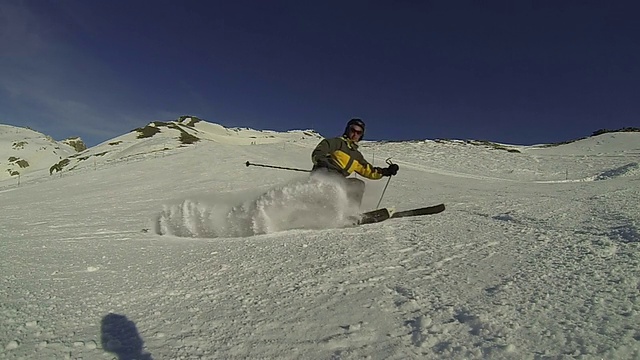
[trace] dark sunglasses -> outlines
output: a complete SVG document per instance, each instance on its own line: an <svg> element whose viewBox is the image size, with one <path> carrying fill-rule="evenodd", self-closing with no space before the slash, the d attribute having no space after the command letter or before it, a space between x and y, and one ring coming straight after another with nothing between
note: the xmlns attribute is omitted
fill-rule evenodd
<svg viewBox="0 0 640 360"><path fill-rule="evenodd" d="M350 131L358 135L359 135L363 134L363 130L357 129L357 128L352 126L352 127L349 128Z"/></svg>

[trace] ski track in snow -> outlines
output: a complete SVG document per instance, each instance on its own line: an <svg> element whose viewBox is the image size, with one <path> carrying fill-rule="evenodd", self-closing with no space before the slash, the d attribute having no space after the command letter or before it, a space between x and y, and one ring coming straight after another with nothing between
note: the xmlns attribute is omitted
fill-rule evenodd
<svg viewBox="0 0 640 360"><path fill-rule="evenodd" d="M446 202L448 210L438 215L390 220L382 223L342 229L309 229L259 228L260 235L240 237L249 227L219 236L209 220L217 205L225 215L235 205L247 203L252 218L260 205L288 198L281 185L305 183L304 177L292 173L243 168L244 155L277 159L286 164L307 164L308 153L283 154L279 144L248 147L209 170L200 167L210 157L221 155L218 143L133 163L119 163L101 169L56 177L1 193L0 251L3 255L0 313L0 358L75 359L193 359L248 358L333 359L565 359L636 359L640 357L640 239L638 174L620 171L601 181L584 182L536 183L547 175L560 181L564 171L539 172L537 176L502 172L509 181L495 181L470 171L473 178L429 170L432 164L457 172L461 163L495 164L494 173L528 163L517 154L476 152L474 159L466 152L428 146L423 152L414 144L379 144L378 153L390 154L402 164L400 174L392 179L383 202L401 209ZM570 169L582 178L588 175L572 157L547 156L543 168ZM595 167L586 154L583 163L595 176L630 163L627 158ZM369 182L364 207L375 207L385 182ZM139 230L152 227L162 214L175 225L162 235ZM181 164L182 171L166 173L173 164ZM246 189L240 196L231 190ZM260 186L254 195L245 193Z"/></svg>

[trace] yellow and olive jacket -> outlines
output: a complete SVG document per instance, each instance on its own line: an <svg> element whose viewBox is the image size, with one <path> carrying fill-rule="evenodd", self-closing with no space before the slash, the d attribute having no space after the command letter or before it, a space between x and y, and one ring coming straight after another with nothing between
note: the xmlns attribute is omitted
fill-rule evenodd
<svg viewBox="0 0 640 360"><path fill-rule="evenodd" d="M311 155L315 170L323 167L341 174L346 177L350 175L354 172L364 177L371 179L382 179L381 168L374 167L366 161L358 149L358 144L343 136L329 139L325 139L320 142L314 150Z"/></svg>

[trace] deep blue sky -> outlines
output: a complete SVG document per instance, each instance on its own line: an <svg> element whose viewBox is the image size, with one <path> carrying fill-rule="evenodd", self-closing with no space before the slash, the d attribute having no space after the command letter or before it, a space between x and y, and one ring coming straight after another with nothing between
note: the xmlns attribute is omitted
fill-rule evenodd
<svg viewBox="0 0 640 360"><path fill-rule="evenodd" d="M0 4L0 123L31 127L59 139L79 135L91 146L156 120L171 120L188 113L224 125L279 130L314 128L326 137L339 134L350 117L362 117L367 123L367 139L430 139L439 138L480 139L519 144L555 142L585 136L598 129L640 125L640 4L636 1L541 0L531 1L417 1L407 0L371 1L350 0L334 1L169 1L3 0Z"/></svg>

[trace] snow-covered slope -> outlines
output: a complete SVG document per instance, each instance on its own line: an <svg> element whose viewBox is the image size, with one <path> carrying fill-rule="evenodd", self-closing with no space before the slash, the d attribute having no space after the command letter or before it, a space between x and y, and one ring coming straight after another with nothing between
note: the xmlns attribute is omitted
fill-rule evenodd
<svg viewBox="0 0 640 360"><path fill-rule="evenodd" d="M626 133L608 133L557 146L518 146L455 140L451 141L433 140L389 143L382 145L377 143L363 144L362 149L381 160L393 154L399 163L427 171L453 176L480 179L490 179L512 181L583 181L594 180L599 174L621 168L627 168L632 172L637 170L640 157L640 131ZM581 161L588 158L590 161Z"/></svg>
<svg viewBox="0 0 640 360"><path fill-rule="evenodd" d="M246 161L310 169L310 152L320 139L300 132L278 133L223 129L213 124L195 124L169 128L142 140L133 132L85 152L97 159L70 164L57 176L27 180L18 187L12 179L0 181L0 246L3 276L0 291L0 358L13 359L130 359L137 358L170 359L272 358L295 359L565 359L636 359L640 357L640 175L637 170L639 133L606 138L608 150L589 151L571 144L547 148L516 147L517 153L490 146L453 141L363 143L364 155L380 166L388 156L400 165L400 173L391 179L381 204L401 209L446 202L448 210L438 215L394 220L351 228L335 228L327 224L321 194L332 196L336 190L330 186L311 186L305 173L244 166ZM368 181L363 208L373 209L388 181ZM184 131L202 139L188 146L175 140ZM158 235L155 226L162 217L172 235ZM293 223L322 225L323 229L286 229ZM319 216L299 222L314 204ZM330 211L341 212L346 207L337 204ZM301 211L286 211L286 203Z"/></svg>
<svg viewBox="0 0 640 360"><path fill-rule="evenodd" d="M588 155L592 156L623 155L640 156L640 145L637 141L639 132L609 132L556 146L546 145L527 147L532 151L540 153L547 153L555 155L575 155L579 156Z"/></svg>
<svg viewBox="0 0 640 360"><path fill-rule="evenodd" d="M73 145L75 141L81 143L78 138L70 139L66 141L56 141L49 137L43 134L30 129L0 124L0 181L13 177L22 176L37 173L39 177L54 164L62 159L77 153Z"/></svg>
<svg viewBox="0 0 640 360"><path fill-rule="evenodd" d="M266 130L256 130L245 128L227 128L217 124L207 122L194 117L185 116L177 120L164 122L156 121L104 142L84 151L65 158L60 161L54 172L78 171L96 168L110 163L140 161L150 157L162 157L175 150L190 147L200 147L205 143L214 143L237 146L283 143L295 143L301 141L319 141L320 135L312 131L293 130L288 132L278 132Z"/></svg>

